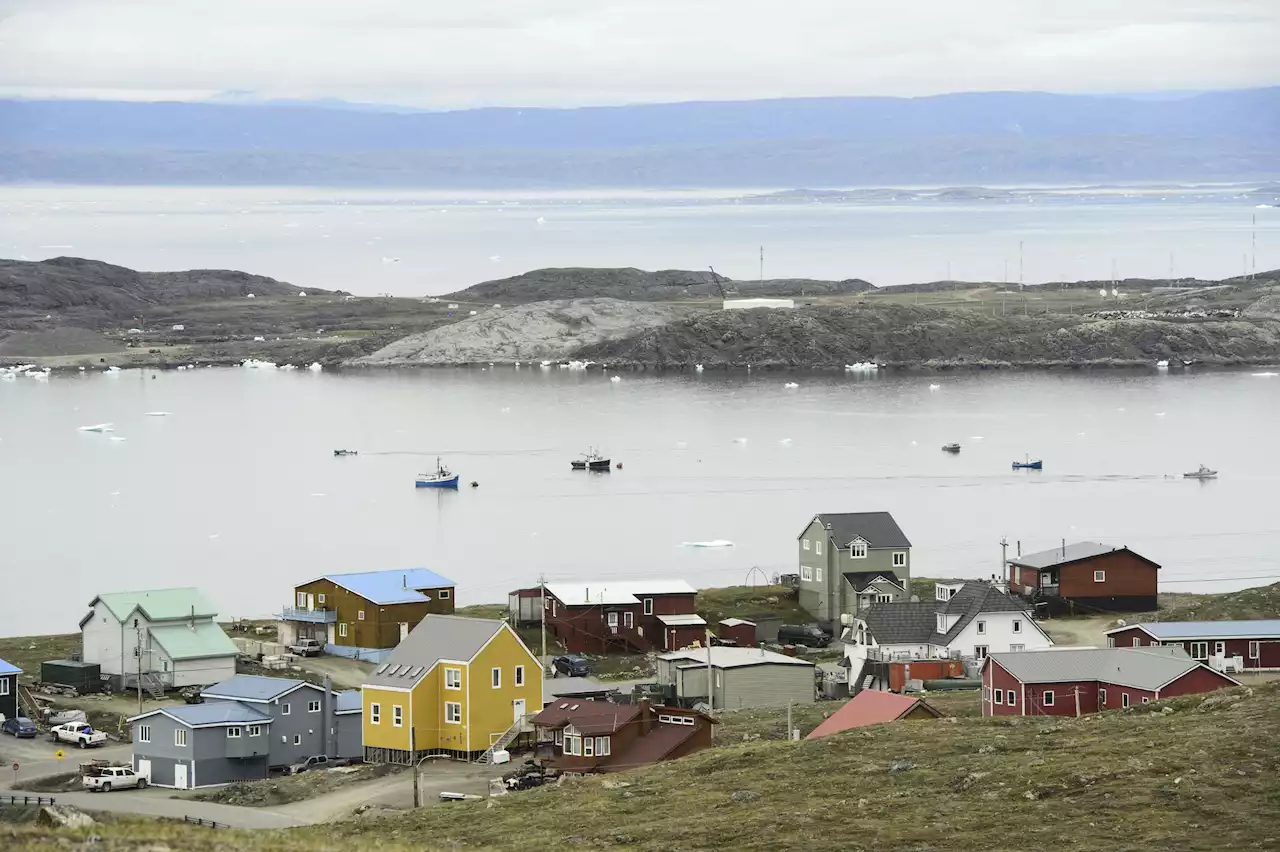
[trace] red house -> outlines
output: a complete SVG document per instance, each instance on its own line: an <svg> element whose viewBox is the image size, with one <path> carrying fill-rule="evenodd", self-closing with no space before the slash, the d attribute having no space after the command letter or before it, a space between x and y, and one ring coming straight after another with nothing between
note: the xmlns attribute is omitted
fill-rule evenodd
<svg viewBox="0 0 1280 852"><path fill-rule="evenodd" d="M707 624L695 611L696 591L686 582L679 580L648 580L644 581L547 584L544 617L547 629L572 653L606 653L612 650L639 652L674 650L705 639Z"/></svg>
<svg viewBox="0 0 1280 852"><path fill-rule="evenodd" d="M990 655L982 667L983 716L1076 716L1108 709L1125 708L1163 698L1207 692L1240 683L1193 660L1177 648L1117 648L998 653Z"/></svg>
<svg viewBox="0 0 1280 852"><path fill-rule="evenodd" d="M540 751L550 748L552 753L545 761L553 767L572 772L614 772L678 758L712 746L713 718L697 711L661 706L651 706L646 699L635 705L616 704L600 701L560 699L534 717L533 722L538 734Z"/></svg>
<svg viewBox="0 0 1280 852"><path fill-rule="evenodd" d="M804 739L811 740L859 727L886 723L906 719L927 719L938 718L943 715L921 699L893 693L869 689L863 689L823 722Z"/></svg>
<svg viewBox="0 0 1280 852"><path fill-rule="evenodd" d="M1160 565L1124 547L1115 547L1094 542L1079 542L1048 550L1019 556L1008 560L1010 592L1031 597L1059 598L1078 605L1087 611L1130 612L1152 611L1157 608L1158 573Z"/></svg>
<svg viewBox="0 0 1280 852"><path fill-rule="evenodd" d="M1114 647L1178 646L1194 660L1205 662L1217 670L1252 671L1280 671L1280 619L1265 620L1212 621L1196 622L1157 622L1129 625L1107 631L1108 645Z"/></svg>

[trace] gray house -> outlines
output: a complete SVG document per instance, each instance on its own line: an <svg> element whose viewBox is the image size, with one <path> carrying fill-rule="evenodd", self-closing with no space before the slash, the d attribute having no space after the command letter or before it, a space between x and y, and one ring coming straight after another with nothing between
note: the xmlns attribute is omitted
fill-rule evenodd
<svg viewBox="0 0 1280 852"><path fill-rule="evenodd" d="M813 703L815 699L815 665L809 662L763 649L720 647L688 649L657 655L657 681L664 693L664 700L671 705L687 707L707 702L714 710L753 707L785 706L789 703ZM714 683L712 700L708 702L708 667Z"/></svg>
<svg viewBox="0 0 1280 852"><path fill-rule="evenodd" d="M910 600L911 543L888 512L817 514L798 537L799 571L799 604L821 623L831 625L839 623L841 613L852 613L873 603Z"/></svg>
<svg viewBox="0 0 1280 852"><path fill-rule="evenodd" d="M310 756L325 755L335 759L362 757L362 710L359 691L335 692L307 682L293 679L238 675L203 691L204 704L159 709L133 718L134 767L156 786L192 787L266 778L272 769L281 769Z"/></svg>

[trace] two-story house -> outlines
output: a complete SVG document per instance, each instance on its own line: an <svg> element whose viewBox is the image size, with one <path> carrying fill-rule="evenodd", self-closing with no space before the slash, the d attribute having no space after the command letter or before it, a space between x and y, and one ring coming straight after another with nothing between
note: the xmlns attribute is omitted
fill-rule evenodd
<svg viewBox="0 0 1280 852"><path fill-rule="evenodd" d="M665 704L688 707L705 705L712 710L813 703L815 699L815 664L802 659L757 648L717 646L679 650L658 655L655 660L656 681L663 691Z"/></svg>
<svg viewBox="0 0 1280 852"><path fill-rule="evenodd" d="M90 611L80 622L83 662L100 664L100 673L116 687L133 688L140 677L145 688L156 694L167 688L209 685L233 676L238 650L215 621L216 609L195 587L101 594L89 603Z"/></svg>
<svg viewBox="0 0 1280 852"><path fill-rule="evenodd" d="M547 629L572 653L607 653L612 650L648 652L654 650L673 650L685 647L695 641L705 641L707 623L696 611L696 590L683 580L641 580L622 582L548 583L545 588L544 617Z"/></svg>
<svg viewBox="0 0 1280 852"><path fill-rule="evenodd" d="M822 624L830 626L840 621L840 614L854 612L873 603L910 600L911 544L889 512L863 512L815 515L798 537L799 571L799 604Z"/></svg>
<svg viewBox="0 0 1280 852"><path fill-rule="evenodd" d="M546 764L570 772L615 772L682 757L712 746L714 718L696 711L680 708L650 705L646 699L632 706L599 701L562 699L547 707L532 720L539 734L539 752L546 754Z"/></svg>
<svg viewBox="0 0 1280 852"><path fill-rule="evenodd" d="M876 604L845 619L849 622L842 635L844 653L856 681L868 660L879 662L948 659L983 659L993 653L1045 650L1054 643L1032 618L1029 603L1007 593L1002 586L985 581L945 580L936 583L934 600Z"/></svg>
<svg viewBox="0 0 1280 852"><path fill-rule="evenodd" d="M410 764L427 755L444 755L488 761L494 750L502 749L523 733L532 733L531 715L543 706L543 672L540 662L505 621L430 614L424 618L365 681L362 690L364 755L368 762Z"/></svg>
<svg viewBox="0 0 1280 852"><path fill-rule="evenodd" d="M362 757L359 692L337 692L305 681L283 678L237 675L200 693L204 703L162 708L131 718L134 769L156 786L184 789L266 778L272 770L280 770L313 755L347 759Z"/></svg>
<svg viewBox="0 0 1280 852"><path fill-rule="evenodd" d="M0 721L19 716L18 707L18 676L22 673L20 669L0 658Z"/></svg>
<svg viewBox="0 0 1280 852"><path fill-rule="evenodd" d="M391 650L428 614L452 614L455 609L455 582L425 568L408 569L327 575L295 587L293 605L282 608L278 640L287 646L307 637L324 644L326 653L375 662L383 662Z"/></svg>
<svg viewBox="0 0 1280 852"><path fill-rule="evenodd" d="M1157 606L1159 564L1126 548L1091 542L1064 543L1059 547L1008 559L1010 590L1034 598L1057 600L1065 611L1143 612L1155 610Z"/></svg>

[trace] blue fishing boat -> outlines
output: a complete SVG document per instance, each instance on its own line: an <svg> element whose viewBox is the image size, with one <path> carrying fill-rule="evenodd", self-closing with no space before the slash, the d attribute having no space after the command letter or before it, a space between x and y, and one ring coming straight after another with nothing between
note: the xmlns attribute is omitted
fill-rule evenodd
<svg viewBox="0 0 1280 852"><path fill-rule="evenodd" d="M437 469L434 473L426 474L419 474L415 482L415 488L458 488L459 475L450 471L441 464L437 457Z"/></svg>
<svg viewBox="0 0 1280 852"><path fill-rule="evenodd" d="M1041 470L1043 463L1041 459L1032 460L1028 457L1022 462L1013 461L1012 468L1015 470L1022 469Z"/></svg>

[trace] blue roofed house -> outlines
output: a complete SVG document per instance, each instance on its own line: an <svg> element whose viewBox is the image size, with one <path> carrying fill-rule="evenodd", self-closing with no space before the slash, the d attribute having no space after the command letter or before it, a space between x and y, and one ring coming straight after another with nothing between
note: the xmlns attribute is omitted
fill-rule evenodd
<svg viewBox="0 0 1280 852"><path fill-rule="evenodd" d="M18 688L17 678L21 673L20 669L0 658L0 721L18 716L17 702Z"/></svg>
<svg viewBox="0 0 1280 852"><path fill-rule="evenodd" d="M233 676L238 649L214 620L218 610L195 588L168 589L100 594L89 603L90 611L80 622L83 662L100 664L102 676L118 688L133 688L140 677L145 688L157 694L165 689L212 684Z"/></svg>
<svg viewBox="0 0 1280 852"><path fill-rule="evenodd" d="M354 759L363 757L360 692L354 691L339 692L296 679L238 675L202 691L203 704L162 708L131 718L134 768L153 785L183 789L267 778L272 770L279 770L310 756L325 755L331 759Z"/></svg>
<svg viewBox="0 0 1280 852"><path fill-rule="evenodd" d="M282 610L279 632L280 642L292 645L301 639L310 638L324 644L326 653L383 663L393 648L428 614L453 614L455 606L455 581L424 568L404 569L327 575L295 587L293 602Z"/></svg>

